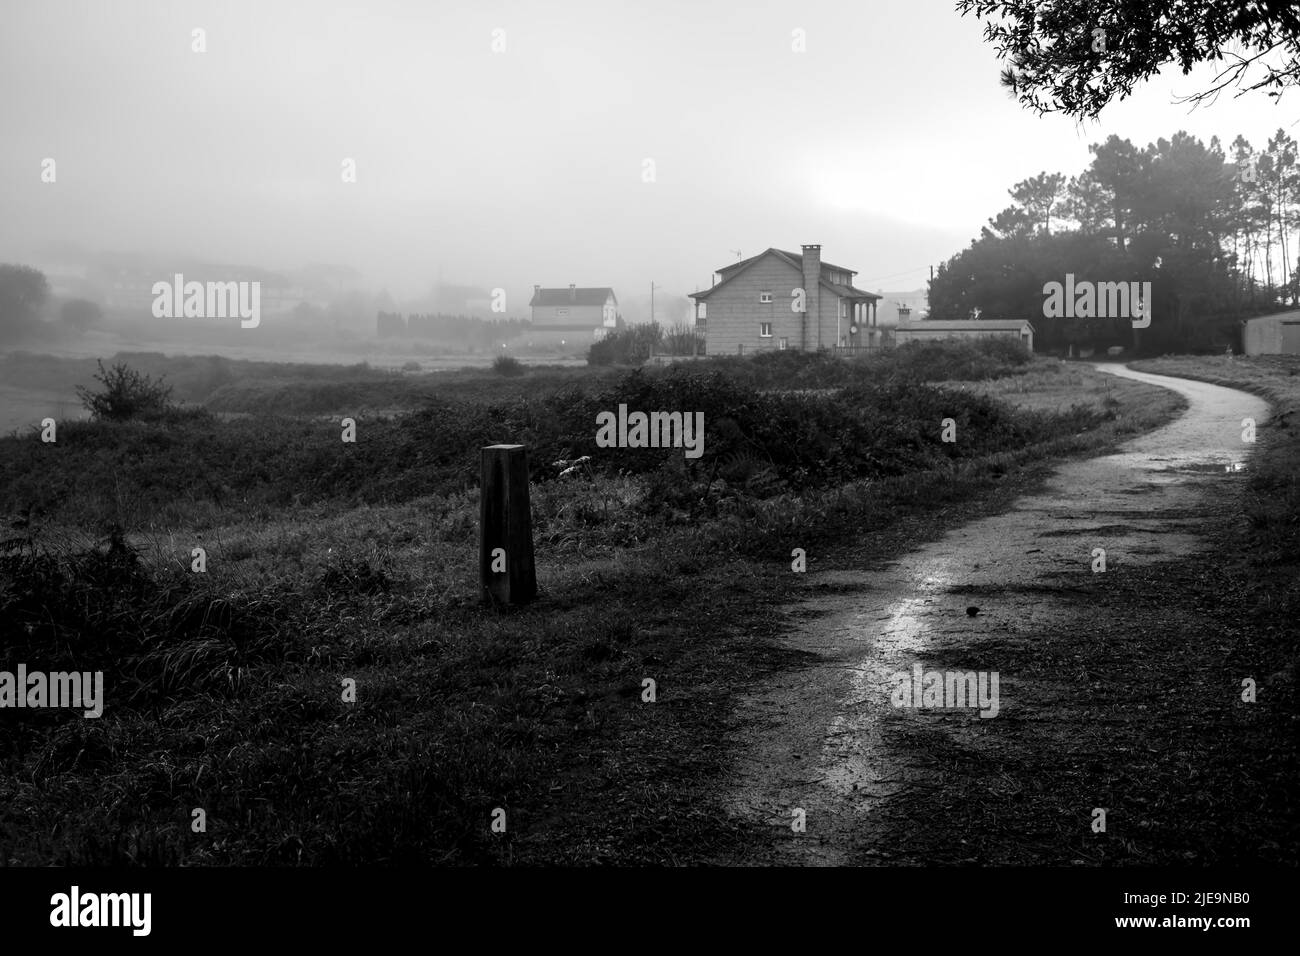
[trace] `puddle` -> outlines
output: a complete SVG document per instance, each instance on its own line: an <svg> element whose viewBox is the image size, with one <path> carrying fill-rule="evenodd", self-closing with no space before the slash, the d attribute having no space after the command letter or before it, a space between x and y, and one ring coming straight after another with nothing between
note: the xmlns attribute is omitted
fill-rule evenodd
<svg viewBox="0 0 1300 956"><path fill-rule="evenodd" d="M1217 462L1213 463L1200 463L1179 465L1172 469L1180 472L1208 474L1237 473L1245 471L1247 467L1245 462L1232 462L1226 463Z"/></svg>
<svg viewBox="0 0 1300 956"><path fill-rule="evenodd" d="M1094 547L1104 549L1109 569L1162 562L1198 547L1204 486L1246 470L1239 429L1242 418L1266 419L1268 406L1258 397L1203 383L1146 375L1117 368L1112 372L1175 389L1188 398L1188 411L1167 426L1123 444L1116 454L1061 465L1039 493L1019 499L1009 511L961 526L876 570L861 569L826 576L826 582L858 579L859 593L815 593L802 606L819 612L785 642L819 656L816 664L798 673L777 675L743 706L752 731L743 736L737 756L738 785L727 800L735 810L773 824L771 845L753 847L755 855L785 863L860 864L883 835L871 824L884 800L909 786L923 786L928 769L903 742L891 696L894 675L920 664L924 669L999 672L998 649L1005 641L1030 639L1078 617L1078 590L1090 590ZM980 720L977 709L961 714L915 709L905 714L965 749L980 748L1016 708L1017 675L1003 674L999 717ZM807 811L808 833L791 841L789 821L794 806ZM973 618L966 613L968 605L981 608Z"/></svg>

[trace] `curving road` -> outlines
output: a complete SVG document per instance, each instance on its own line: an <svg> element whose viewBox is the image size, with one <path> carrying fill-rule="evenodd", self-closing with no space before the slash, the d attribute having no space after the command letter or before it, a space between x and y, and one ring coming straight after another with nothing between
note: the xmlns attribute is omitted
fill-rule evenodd
<svg viewBox="0 0 1300 956"><path fill-rule="evenodd" d="M1239 480L1252 446L1242 441L1242 419L1266 420L1269 406L1258 397L1222 387L1102 365L1101 370L1176 390L1188 399L1189 409L1169 425L1124 443L1117 453L1062 465L1038 493L1021 498L1008 511L964 525L876 571L818 575L818 581L852 586L854 591L810 599L795 612L806 623L786 640L790 646L819 655L814 666L779 675L744 700L739 716L743 728L727 810L770 827L771 840L744 863L836 864L865 862L863 830L874 808L901 788L921 784L917 772L882 735L897 674L937 662L965 670L998 671L997 641L1068 625L1076 611L1059 598L1094 573L1094 548L1104 549L1108 569L1161 561L1195 550L1205 495L1219 495ZM1006 674L999 687L1001 714L1015 713L1017 695L1034 695L1035 688ZM972 711L971 718L937 725L968 738L982 730ZM791 839L794 807L807 813L807 832ZM975 619L965 613L970 605L988 605Z"/></svg>

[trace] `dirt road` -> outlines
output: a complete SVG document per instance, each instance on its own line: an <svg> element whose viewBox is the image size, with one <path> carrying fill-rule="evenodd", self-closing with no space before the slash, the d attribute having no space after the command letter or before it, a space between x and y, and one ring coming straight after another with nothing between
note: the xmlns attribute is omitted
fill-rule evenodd
<svg viewBox="0 0 1300 956"><path fill-rule="evenodd" d="M726 808L770 834L742 863L857 864L909 859L899 848L899 827L876 826L879 813L908 788L925 788L973 760L996 764L1001 748L1050 751L1077 745L1096 730L1077 704L1065 726L1050 726L1064 708L1057 705L1063 680L1100 686L1112 677L1103 658L1043 658L1031 669L1018 664L1048 634L1071 634L1086 649L1092 633L1132 645L1148 626L1110 620L1089 596L1096 576L1191 554L1204 545L1197 532L1207 508L1236 494L1252 446L1243 442L1243 419L1266 420L1268 405L1255 396L1203 383L1138 373L1118 366L1099 366L1106 371L1177 390L1190 406L1174 423L1122 445L1118 453L1063 465L1040 492L1020 499L1008 512L969 523L887 565L808 577L810 598L797 609L788 645L817 655L814 665L778 676L744 700L739 714L743 728ZM912 673L919 669L999 674L997 716L981 718L976 708L933 709L919 693L901 693L896 675ZM1008 774L1004 782L989 770L992 795L1029 803L1050 800L1051 775ZM1043 858L1080 855L1044 834ZM986 849L963 858L959 847L953 860L990 863ZM801 809L806 821L803 833L793 827ZM966 842L954 823L951 843ZM1096 549L1104 549L1106 570L1101 572ZM1157 622L1162 609L1152 606L1149 620ZM998 860L1015 857L1011 846ZM946 763L935 752L955 754Z"/></svg>

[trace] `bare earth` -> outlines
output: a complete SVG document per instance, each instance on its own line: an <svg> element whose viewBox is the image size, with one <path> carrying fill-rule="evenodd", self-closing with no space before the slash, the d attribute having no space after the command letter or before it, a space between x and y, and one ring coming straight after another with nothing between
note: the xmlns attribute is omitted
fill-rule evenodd
<svg viewBox="0 0 1300 956"><path fill-rule="evenodd" d="M809 589L825 591L798 606L786 645L817 655L809 667L777 675L744 700L739 714L740 744L725 803L729 812L771 834L739 863L821 865L920 862L898 849L899 829L876 824L892 798L934 782L936 775L959 773L969 755L983 764L991 793L1045 806L1051 792L1034 793L1035 780L997 780L999 753L1008 746L1049 753L1064 746L1086 748L1091 735L1105 735L1101 725L1056 702L1061 680L1106 682L1105 661L1072 665L1080 671L1052 675L1007 671L999 648L1034 646L1040 635L1074 631L1083 645L1096 633L1131 645L1160 623L1161 607L1149 607L1145 624L1107 618L1106 609L1079 599L1093 583L1093 548L1104 548L1107 573L1192 555L1205 545L1199 534L1206 512L1237 494L1251 446L1242 442L1242 419L1264 423L1269 409L1263 399L1227 388L1100 365L1108 372L1176 390L1187 398L1190 408L1170 425L1126 443L1117 454L1066 464L1035 494L1019 499L1009 511L968 524L881 567L807 576ZM985 720L973 710L895 708L891 703L895 673L910 672L918 661L924 669L999 672L999 713ZM947 766L913 746L918 725L962 757ZM1016 850L1034 852L1031 835L1026 845L994 854L973 849L966 859L957 845L954 862L980 863L1013 861ZM1087 851L1059 845L1055 834L1044 833L1042 858L1082 863ZM1087 833L1087 806L1051 810L1071 815L1070 832ZM796 808L806 812L806 833L791 830ZM965 844L957 825L950 842ZM1036 782L1050 787L1050 772Z"/></svg>

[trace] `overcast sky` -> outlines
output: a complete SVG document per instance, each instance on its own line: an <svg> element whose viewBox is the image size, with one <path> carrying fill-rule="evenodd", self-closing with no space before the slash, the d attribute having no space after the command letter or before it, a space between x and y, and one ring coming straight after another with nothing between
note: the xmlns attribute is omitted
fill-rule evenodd
<svg viewBox="0 0 1300 956"><path fill-rule="evenodd" d="M975 19L959 17L951 0L686 0L333 2L329 0L114 0L7 0L0 34L0 258L11 260L37 241L68 238L95 248L186 255L277 269L321 261L351 264L399 297L425 292L435 279L508 289L511 313L521 314L532 285L612 285L625 303L647 296L651 280L679 295L708 285L712 269L764 249L820 242L825 259L857 270L863 288L920 288L931 266L959 251L1007 201L1008 187L1042 170L1078 173L1088 162L1087 145L1116 133L1141 145L1184 128L1205 140L1244 133L1258 148L1280 125L1299 135L1300 97L1285 96L1279 106L1260 94L1193 110L1170 99L1200 89L1206 74L1162 77L1086 126L1061 117L1039 118L1012 101L997 83L999 63ZM57 161L57 183L40 183L41 160ZM356 159L357 183L341 182L344 158ZM207 53L191 52L195 28L205 29ZM791 52L796 28L806 30L806 53ZM491 50L496 29L504 30L505 51ZM645 160L653 160L655 182L644 182Z"/></svg>

